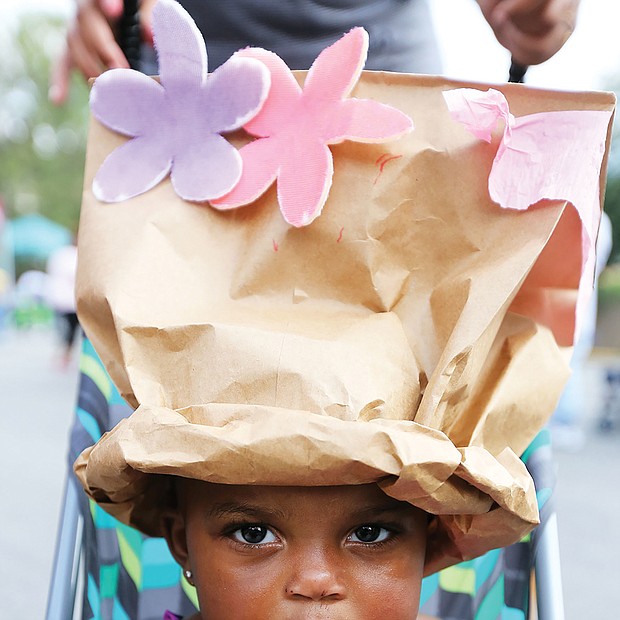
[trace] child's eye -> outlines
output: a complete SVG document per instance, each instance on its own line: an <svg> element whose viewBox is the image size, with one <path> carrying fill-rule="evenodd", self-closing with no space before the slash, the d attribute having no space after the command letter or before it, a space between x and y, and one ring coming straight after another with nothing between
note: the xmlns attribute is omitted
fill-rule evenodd
<svg viewBox="0 0 620 620"><path fill-rule="evenodd" d="M391 535L391 531L384 527L377 525L364 525L357 528L349 535L348 539L352 542L369 544L372 543L382 542L388 539Z"/></svg>
<svg viewBox="0 0 620 620"><path fill-rule="evenodd" d="M272 543L277 541L277 539L273 532L268 527L261 525L247 525L234 530L231 534L233 539L238 542L255 545Z"/></svg>

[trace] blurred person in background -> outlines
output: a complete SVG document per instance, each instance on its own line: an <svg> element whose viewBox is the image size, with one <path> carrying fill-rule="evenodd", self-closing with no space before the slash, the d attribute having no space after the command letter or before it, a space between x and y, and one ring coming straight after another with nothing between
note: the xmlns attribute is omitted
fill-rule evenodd
<svg viewBox="0 0 620 620"><path fill-rule="evenodd" d="M208 41L209 65L211 72L237 50L246 46L264 47L276 53L293 69L307 69L319 52L354 26L363 26L370 34L370 50L365 69L427 73L441 73L441 64L427 0L300 0L293 2L277 0L180 0L192 16ZM570 36L575 26L579 0L476 0L499 42L511 52L514 62L524 66L543 62L555 54ZM129 63L114 36L124 9L123 0L79 0L75 17L68 31L65 52L55 69L50 90L50 99L61 104L67 96L70 70L75 67L85 78L92 78L109 68L129 67ZM156 0L141 0L140 13L143 40L147 43L140 70L155 74L157 69L152 50L148 54L148 44L152 39L149 15Z"/></svg>
<svg viewBox="0 0 620 620"><path fill-rule="evenodd" d="M11 290L11 279L7 271L0 267L0 338L4 330L7 326L8 322L9 302L9 298Z"/></svg>
<svg viewBox="0 0 620 620"><path fill-rule="evenodd" d="M11 289L12 280L6 268L0 262L0 338L8 322L9 302L9 297ZM0 261L5 250L4 245L5 241L4 237L6 220L2 201L0 198Z"/></svg>
<svg viewBox="0 0 620 620"><path fill-rule="evenodd" d="M76 312L75 283L77 264L77 247L73 244L59 248L51 254L47 262L46 301L55 313L61 336L62 348L60 359L60 367L65 370L69 365L71 360L73 347L77 337L79 325Z"/></svg>

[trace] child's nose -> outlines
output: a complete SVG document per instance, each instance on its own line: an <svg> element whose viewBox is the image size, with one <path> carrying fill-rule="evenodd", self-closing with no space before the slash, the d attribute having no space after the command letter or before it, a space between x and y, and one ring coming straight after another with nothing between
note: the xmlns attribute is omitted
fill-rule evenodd
<svg viewBox="0 0 620 620"><path fill-rule="evenodd" d="M342 573L339 569L336 562L332 561L324 554L312 554L312 558L307 556L294 564L291 577L286 587L287 598L308 600L325 602L341 600L345 598L345 588Z"/></svg>

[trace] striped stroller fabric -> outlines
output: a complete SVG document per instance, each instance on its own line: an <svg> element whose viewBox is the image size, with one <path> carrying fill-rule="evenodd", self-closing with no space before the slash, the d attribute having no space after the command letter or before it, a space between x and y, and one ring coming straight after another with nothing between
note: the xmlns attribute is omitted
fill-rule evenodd
<svg viewBox="0 0 620 620"><path fill-rule="evenodd" d="M163 539L150 538L116 520L91 501L80 491L80 511L84 519L83 544L86 571L82 619L87 620L161 620L164 610L170 608L185 614L196 613L195 592L181 577L181 569L171 556ZM75 421L71 433L69 460L73 462L82 449L97 441L104 432L131 413L131 409L119 395L89 341L84 338L80 363L81 373Z"/></svg>
<svg viewBox="0 0 620 620"><path fill-rule="evenodd" d="M169 609L181 615L190 615L196 611L196 593L182 578L180 568L172 558L164 540L147 537L111 517L80 492L81 512L84 519L83 543L86 576L82 620L161 620L164 610ZM528 611L529 590L536 540L537 533L506 549L491 551L481 558L452 567L425 579L423 583L421 612L445 620L526 620ZM89 341L84 338L80 365L81 375L76 416L72 431L69 456L71 465L81 450L98 440L103 433L132 412L129 406L122 400ZM542 522L552 510L551 495L554 484L549 433L542 431L522 457L535 480Z"/></svg>
<svg viewBox="0 0 620 620"><path fill-rule="evenodd" d="M421 599L421 612L445 620L524 620L528 619L530 578L534 563L539 529L534 531L520 542L507 548L494 550L477 559L448 568L424 580ZM537 499L543 525L553 511L552 493L555 483L552 461L550 435L547 430L542 430L521 457L533 478L537 489Z"/></svg>

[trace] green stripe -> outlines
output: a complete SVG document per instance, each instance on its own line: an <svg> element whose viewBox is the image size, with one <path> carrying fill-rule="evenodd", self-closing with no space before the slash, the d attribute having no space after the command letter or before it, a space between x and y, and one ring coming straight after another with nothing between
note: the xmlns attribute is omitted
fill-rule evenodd
<svg viewBox="0 0 620 620"><path fill-rule="evenodd" d="M109 378L105 370L97 359L83 353L80 359L80 371L91 379L95 383L97 387L105 397L108 402L110 400L112 393L112 386Z"/></svg>
<svg viewBox="0 0 620 620"><path fill-rule="evenodd" d="M475 570L471 568L463 568L458 565L447 568L440 572L439 577L439 584L442 589L449 592L467 594L474 596L475 592L476 578Z"/></svg>
<svg viewBox="0 0 620 620"><path fill-rule="evenodd" d="M183 590L189 599L198 611L199 607L196 588L192 586L184 579L181 579L181 585Z"/></svg>
<svg viewBox="0 0 620 620"><path fill-rule="evenodd" d="M140 561L138 557L127 540L123 532L119 528L117 531L121 558L123 565L139 591L141 590L142 576L142 569Z"/></svg>

